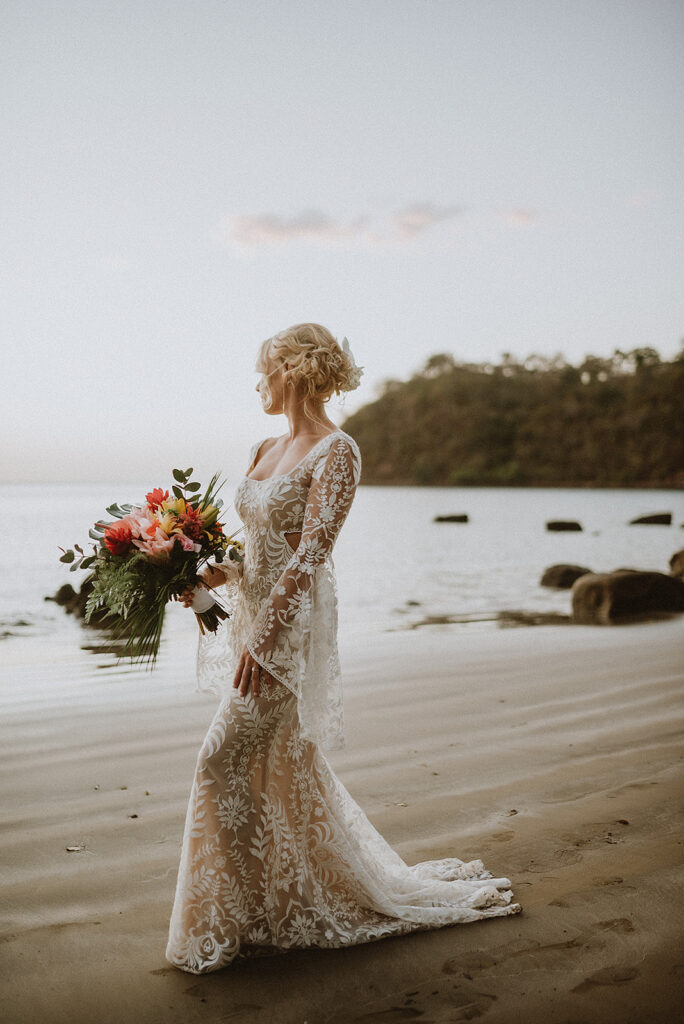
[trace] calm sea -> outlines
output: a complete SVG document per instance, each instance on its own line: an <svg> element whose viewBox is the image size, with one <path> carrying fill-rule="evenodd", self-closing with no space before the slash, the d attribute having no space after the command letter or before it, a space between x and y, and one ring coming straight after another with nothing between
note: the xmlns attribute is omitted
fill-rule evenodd
<svg viewBox="0 0 684 1024"><path fill-rule="evenodd" d="M476 488L415 488L362 486L336 545L335 558L339 586L341 639L369 640L380 631L409 628L429 616L460 616L464 621L440 629L497 629L496 612L507 610L570 612L570 593L552 591L538 585L544 567L557 562L578 563L600 572L628 566L667 572L670 555L684 546L684 491ZM76 582L83 576L58 563L59 545L86 544L90 524L103 515L111 500L140 501L145 485L49 485L5 485L0 488L2 507L10 511L15 533L5 535L3 586L0 595L0 635L14 646L16 637L60 638L60 646L90 641L91 631L80 630L61 609L43 599L66 581ZM629 520L641 513L672 511L673 526L629 526ZM193 615L176 606L169 620L174 631L194 636L196 628ZM544 526L550 518L579 519L583 532L549 533ZM435 514L468 513L468 524L436 524ZM225 517L228 529L240 525L233 509Z"/></svg>

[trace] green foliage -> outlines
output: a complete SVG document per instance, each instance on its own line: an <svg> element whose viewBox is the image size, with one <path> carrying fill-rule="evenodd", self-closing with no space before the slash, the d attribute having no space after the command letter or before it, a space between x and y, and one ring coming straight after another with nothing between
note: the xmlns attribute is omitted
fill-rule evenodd
<svg viewBox="0 0 684 1024"><path fill-rule="evenodd" d="M672 362L663 362L655 349L645 347L626 352L616 349L611 358L587 356L579 366L567 364L560 353L551 357L532 355L521 361L504 352L499 363L458 363L447 353L430 356L423 369L406 382L388 380L379 398L345 420L344 429L358 441L362 453L364 483L379 484L683 487L684 479L684 351Z"/></svg>
<svg viewBox="0 0 684 1024"><path fill-rule="evenodd" d="M153 662L158 650L164 621L166 603L181 592L184 586L194 582L195 574L192 562L184 558L181 548L174 548L171 558L156 563L140 552L132 551L126 556L114 556L104 547L96 558L96 568L88 579L93 588L86 602L85 619L88 623L96 611L103 609L110 613L107 624L115 640L125 639L126 643L121 652L121 657L129 657L133 660Z"/></svg>

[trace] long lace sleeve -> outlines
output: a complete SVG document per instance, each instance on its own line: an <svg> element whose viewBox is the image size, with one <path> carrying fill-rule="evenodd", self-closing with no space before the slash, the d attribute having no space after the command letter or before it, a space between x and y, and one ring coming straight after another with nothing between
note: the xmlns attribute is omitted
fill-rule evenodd
<svg viewBox="0 0 684 1024"><path fill-rule="evenodd" d="M315 463L307 499L300 541L254 621L247 646L254 658L275 678L289 687L299 698L300 718L304 735L320 739L327 731L329 744L339 745L342 727L336 638L337 622L336 587L331 552L352 504L360 475L360 455L354 441L342 436L337 438Z"/></svg>

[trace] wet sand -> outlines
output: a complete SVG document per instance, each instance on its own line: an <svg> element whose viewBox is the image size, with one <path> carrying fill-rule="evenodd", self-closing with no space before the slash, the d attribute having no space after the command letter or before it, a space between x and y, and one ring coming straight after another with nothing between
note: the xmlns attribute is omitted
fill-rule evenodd
<svg viewBox="0 0 684 1024"><path fill-rule="evenodd" d="M0 976L4 1024L215 1022L310 1024L485 1021L566 1024L674 1022L684 1012L682 936L682 703L684 619L617 628L555 626L470 633L454 625L381 635L370 650L342 649L348 748L329 757L336 772L375 825L409 863L445 856L482 859L491 872L509 877L523 914L429 931L337 951L306 950L245 962L203 978L183 974L164 962L164 952L186 805L195 759L216 701L193 692L193 653L187 643L170 642L155 674L88 667L72 655L79 627L55 650L48 641L13 641L6 645L0 701L0 791L2 798L2 931Z"/></svg>

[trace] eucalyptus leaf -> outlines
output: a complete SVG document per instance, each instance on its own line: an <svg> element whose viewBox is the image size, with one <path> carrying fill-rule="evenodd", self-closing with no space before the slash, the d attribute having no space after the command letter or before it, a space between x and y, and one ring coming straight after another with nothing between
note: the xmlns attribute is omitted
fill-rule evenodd
<svg viewBox="0 0 684 1024"><path fill-rule="evenodd" d="M186 479L186 475L182 471L177 469L173 469L172 473L174 479L180 483L184 483Z"/></svg>
<svg viewBox="0 0 684 1024"><path fill-rule="evenodd" d="M186 478L190 478L193 472L193 468L191 467L185 471Z"/></svg>
<svg viewBox="0 0 684 1024"><path fill-rule="evenodd" d="M183 497L183 493L180 487L176 485L172 485L172 490L176 498L181 498Z"/></svg>
<svg viewBox="0 0 684 1024"><path fill-rule="evenodd" d="M61 557L60 555L59 561L65 563L70 563L74 561L75 555L74 550L68 549Z"/></svg>
<svg viewBox="0 0 684 1024"><path fill-rule="evenodd" d="M194 493L200 490L201 486L200 482L195 482L187 484L187 490Z"/></svg>
<svg viewBox="0 0 684 1024"><path fill-rule="evenodd" d="M70 572L76 571L76 570L80 568L81 560L80 558L79 560L73 563L70 567Z"/></svg>
<svg viewBox="0 0 684 1024"><path fill-rule="evenodd" d="M89 567L96 560L96 556L92 555L87 557L82 560L81 564L81 568L85 569Z"/></svg>

